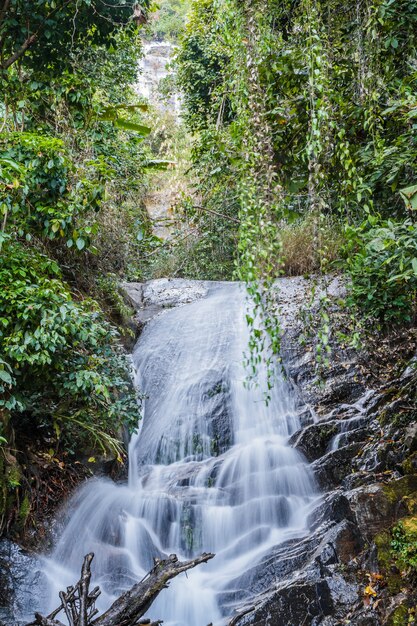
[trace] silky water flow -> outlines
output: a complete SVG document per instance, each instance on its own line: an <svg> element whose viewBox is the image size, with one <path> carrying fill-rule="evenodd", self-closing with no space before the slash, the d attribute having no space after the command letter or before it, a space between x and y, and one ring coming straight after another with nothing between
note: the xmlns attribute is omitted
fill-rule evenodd
<svg viewBox="0 0 417 626"><path fill-rule="evenodd" d="M211 562L175 579L151 607L148 617L164 620L166 626L201 626L226 624L238 599L250 595L250 571L270 549L286 540L307 533L306 520L317 493L308 465L298 452L288 446L288 437L299 428L292 389L279 372L268 404L264 403L262 379L258 389L246 389L243 355L248 343L245 292L238 284L212 287L207 297L185 306L164 312L146 326L133 354L139 388L144 395L143 419L129 446L129 476L127 484L116 484L106 479L94 479L85 483L69 504L67 522L51 557L46 560L45 571L49 581L49 596L53 605L57 605L58 591L78 580L83 555L94 551L93 583L100 585L103 593L97 606L104 610L120 594L144 576L153 567L153 559L175 553L182 561L205 551L217 554Z"/></svg>

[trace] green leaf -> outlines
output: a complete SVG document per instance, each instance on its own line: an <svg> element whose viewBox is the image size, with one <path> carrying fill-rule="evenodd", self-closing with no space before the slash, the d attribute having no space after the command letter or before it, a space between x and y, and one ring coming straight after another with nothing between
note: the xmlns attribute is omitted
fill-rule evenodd
<svg viewBox="0 0 417 626"><path fill-rule="evenodd" d="M75 244L76 242L76 248L77 246L78 250L82 250L85 246L85 241L83 238L79 237L78 239L77 237Z"/></svg>
<svg viewBox="0 0 417 626"><path fill-rule="evenodd" d="M407 209L412 210L417 210L417 184L409 187L398 190L405 203Z"/></svg>
<svg viewBox="0 0 417 626"><path fill-rule="evenodd" d="M417 275L417 258L413 258L411 262L412 267L415 274Z"/></svg>
<svg viewBox="0 0 417 626"><path fill-rule="evenodd" d="M7 165L17 171L20 172L22 168L21 167L20 165L11 159L7 158L1 158L0 161L0 167L2 164Z"/></svg>
<svg viewBox="0 0 417 626"><path fill-rule="evenodd" d="M152 129L143 125L131 122L118 118L114 122L117 127L126 130L137 132L143 136L149 135Z"/></svg>
<svg viewBox="0 0 417 626"><path fill-rule="evenodd" d="M171 167L175 167L177 162L173 161L164 160L160 160L154 159L156 160L150 160L145 163L144 167L147 169L166 170L171 166Z"/></svg>
<svg viewBox="0 0 417 626"><path fill-rule="evenodd" d="M0 380L5 383L9 385L13 384L13 380L10 374L7 372L3 370L0 370Z"/></svg>

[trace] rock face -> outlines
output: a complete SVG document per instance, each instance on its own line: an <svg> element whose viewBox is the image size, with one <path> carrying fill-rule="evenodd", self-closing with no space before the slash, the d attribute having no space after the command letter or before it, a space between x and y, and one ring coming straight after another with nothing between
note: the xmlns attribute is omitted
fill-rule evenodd
<svg viewBox="0 0 417 626"><path fill-rule="evenodd" d="M26 607L30 605L33 612L40 609L44 604L42 596L33 594L33 588L39 590L42 586L42 575L37 558L24 552L20 547L4 538L0 543L0 624L14 625L18 623L19 616Z"/></svg>
<svg viewBox="0 0 417 626"><path fill-rule="evenodd" d="M163 278L143 283L127 283L123 285L125 292L130 303L136 311L135 319L142 325L160 313L165 309L185 305L203 297L208 293L209 281L195 281L183 279L167 279Z"/></svg>

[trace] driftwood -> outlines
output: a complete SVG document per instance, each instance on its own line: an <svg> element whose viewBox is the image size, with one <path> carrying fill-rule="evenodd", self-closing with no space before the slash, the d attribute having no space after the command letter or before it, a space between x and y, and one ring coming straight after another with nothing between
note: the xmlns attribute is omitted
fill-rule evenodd
<svg viewBox="0 0 417 626"><path fill-rule="evenodd" d="M152 622L148 619L139 620L148 610L161 591L168 586L170 580L179 574L213 558L213 554L205 553L187 562L180 562L176 555L171 555L165 560L156 560L153 569L139 582L117 599L105 613L96 618L98 611L95 607L95 603L101 592L96 586L91 593L89 589L91 576L91 563L94 557L93 553L85 556L81 572L81 578L74 587L68 587L66 592L60 592L59 596L61 601L61 605L46 617L36 613L34 622L26 626L65 626L56 618L60 611L64 613L70 626L136 626L140 624L152 626L157 626L163 622Z"/></svg>

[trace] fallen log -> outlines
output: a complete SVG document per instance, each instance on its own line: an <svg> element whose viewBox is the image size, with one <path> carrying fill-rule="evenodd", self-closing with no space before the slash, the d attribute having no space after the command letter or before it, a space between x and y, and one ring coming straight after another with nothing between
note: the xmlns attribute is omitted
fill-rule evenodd
<svg viewBox="0 0 417 626"><path fill-rule="evenodd" d="M104 614L93 621L91 626L134 626L138 621L148 610L151 605L162 590L168 586L169 581L179 574L206 562L214 557L214 554L205 553L187 562L180 562L176 555L170 555L168 559L158 561L153 568L145 578L124 594L117 600L113 604Z"/></svg>
<svg viewBox="0 0 417 626"><path fill-rule="evenodd" d="M93 553L85 556L81 572L81 578L74 587L68 587L66 591L59 594L61 605L49 615L45 617L38 613L35 614L35 620L26 626L65 626L55 617L62 611L65 615L70 626L138 626L138 624L147 624L151 626L157 626L163 622L152 622L148 619L139 620L148 610L161 591L168 587L169 581L181 573L193 568L213 558L213 554L205 553L189 561L180 562L176 555L171 555L165 560L157 559L151 571L139 582L117 599L105 613L98 617L95 602L101 592L97 586L90 593L89 588L91 576L91 563L94 557Z"/></svg>

